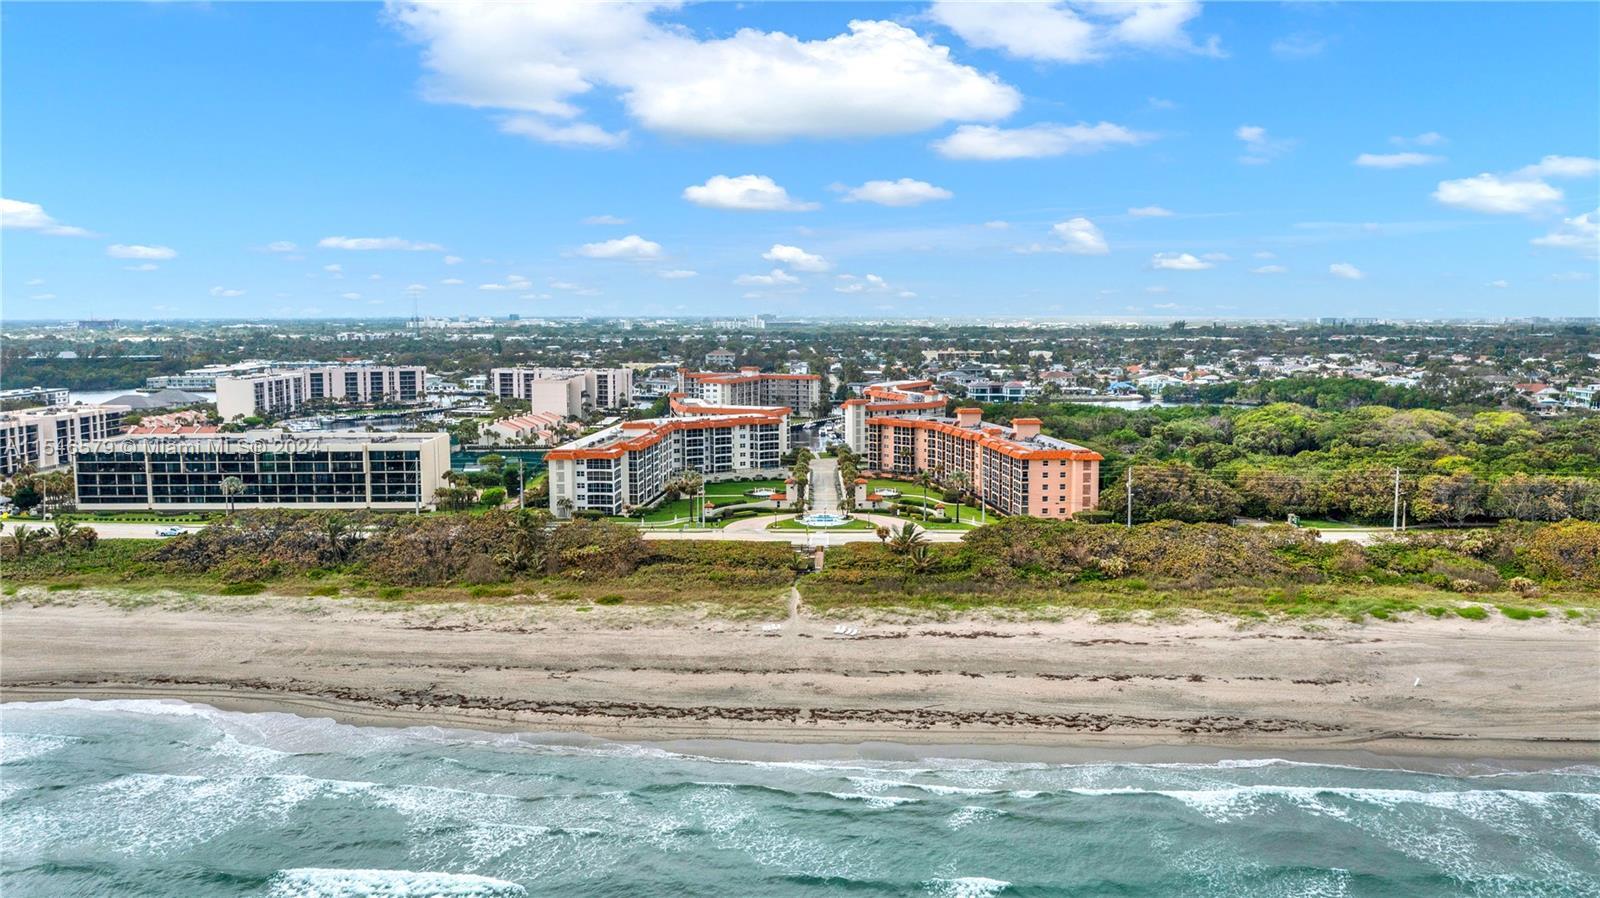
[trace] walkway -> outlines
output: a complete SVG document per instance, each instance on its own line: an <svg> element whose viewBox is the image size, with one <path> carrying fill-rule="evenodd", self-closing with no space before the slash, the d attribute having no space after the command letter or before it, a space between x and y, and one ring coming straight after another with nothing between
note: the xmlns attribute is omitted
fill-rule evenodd
<svg viewBox="0 0 1600 898"><path fill-rule="evenodd" d="M809 463L809 476L812 492L812 512L820 514L842 514L838 486L837 459L830 457L815 457Z"/></svg>

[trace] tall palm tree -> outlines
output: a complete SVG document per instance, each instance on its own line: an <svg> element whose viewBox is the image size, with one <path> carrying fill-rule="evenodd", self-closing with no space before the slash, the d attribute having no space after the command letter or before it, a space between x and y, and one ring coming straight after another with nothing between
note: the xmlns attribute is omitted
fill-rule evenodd
<svg viewBox="0 0 1600 898"><path fill-rule="evenodd" d="M891 551L899 555L909 555L916 547L926 545L928 541L922 530L913 522L909 521L894 530L893 534L888 541L888 545Z"/></svg>
<svg viewBox="0 0 1600 898"><path fill-rule="evenodd" d="M224 477L220 485L222 493L227 503L227 511L230 516L234 511L235 497L242 494L246 491L246 486L242 479L236 476Z"/></svg>
<svg viewBox="0 0 1600 898"><path fill-rule="evenodd" d="M925 470L917 473L916 480L922 487L922 516L925 522L928 515L928 489L933 481L933 474L929 471Z"/></svg>
<svg viewBox="0 0 1600 898"><path fill-rule="evenodd" d="M956 513L955 522L960 523L960 511L971 489L971 477L964 469L956 469L949 474L948 479L949 484L957 495Z"/></svg>

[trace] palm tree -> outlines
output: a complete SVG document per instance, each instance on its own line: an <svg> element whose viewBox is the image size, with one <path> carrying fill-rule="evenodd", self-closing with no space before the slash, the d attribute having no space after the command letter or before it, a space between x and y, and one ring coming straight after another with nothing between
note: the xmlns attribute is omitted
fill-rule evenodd
<svg viewBox="0 0 1600 898"><path fill-rule="evenodd" d="M10 535L10 539L14 554L16 559L20 560L32 554L36 548L42 548L45 538L42 529L23 526L17 526Z"/></svg>
<svg viewBox="0 0 1600 898"><path fill-rule="evenodd" d="M58 518L53 524L53 531L48 535L53 547L59 550L65 550L70 547L80 529L80 525Z"/></svg>
<svg viewBox="0 0 1600 898"><path fill-rule="evenodd" d="M887 544L891 551L899 555L908 555L919 546L925 546L928 541L922 530L913 522L908 521L894 530L893 534Z"/></svg>
<svg viewBox="0 0 1600 898"><path fill-rule="evenodd" d="M574 501L569 497L563 497L557 500L557 507L560 511L562 517L570 518L574 509L575 505Z"/></svg>
<svg viewBox="0 0 1600 898"><path fill-rule="evenodd" d="M916 481L922 486L922 516L925 522L928 515L928 489L933 481L933 474L929 471L925 470L920 472L916 476Z"/></svg>
<svg viewBox="0 0 1600 898"><path fill-rule="evenodd" d="M956 522L960 523L960 511L971 489L971 477L964 469L956 469L949 474L948 480L951 487L957 496L956 514L955 518Z"/></svg>
<svg viewBox="0 0 1600 898"><path fill-rule="evenodd" d="M222 493L227 503L228 514L233 514L235 497L242 494L247 490L243 480L236 476L224 477L220 485Z"/></svg>

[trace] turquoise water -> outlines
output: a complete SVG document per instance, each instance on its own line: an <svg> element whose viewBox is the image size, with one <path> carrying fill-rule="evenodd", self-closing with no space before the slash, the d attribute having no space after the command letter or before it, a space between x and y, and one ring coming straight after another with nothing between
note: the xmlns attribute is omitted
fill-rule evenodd
<svg viewBox="0 0 1600 898"><path fill-rule="evenodd" d="M441 730L360 728L280 714L235 714L179 703L74 701L3 706L0 782L0 891L8 898L27 896L488 896L557 895L1314 896L1600 896L1600 768L1446 775L1268 761L1203 764L1044 764L965 760L724 761L623 744L555 745L518 737Z"/></svg>

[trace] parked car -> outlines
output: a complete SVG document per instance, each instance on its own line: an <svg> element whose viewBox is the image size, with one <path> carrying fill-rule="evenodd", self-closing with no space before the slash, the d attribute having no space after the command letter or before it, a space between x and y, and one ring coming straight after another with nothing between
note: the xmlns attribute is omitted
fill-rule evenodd
<svg viewBox="0 0 1600 898"><path fill-rule="evenodd" d="M161 528L156 531L156 535L160 537L171 537L181 535L188 532L185 528L174 526Z"/></svg>

